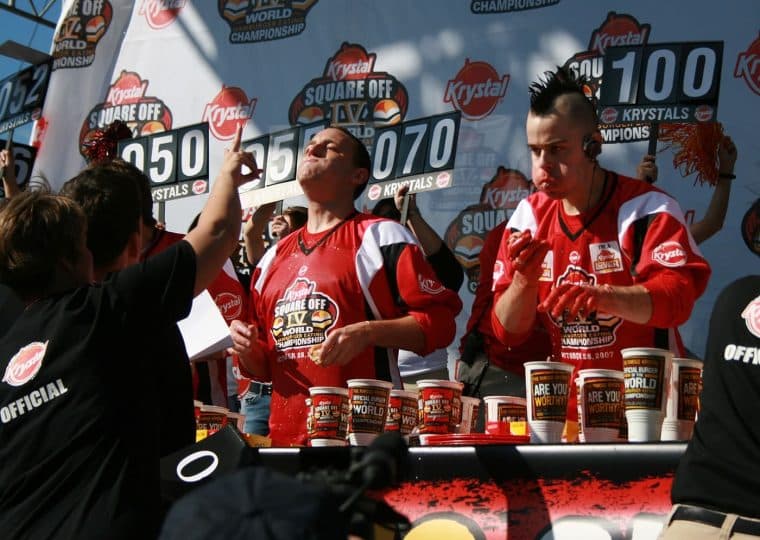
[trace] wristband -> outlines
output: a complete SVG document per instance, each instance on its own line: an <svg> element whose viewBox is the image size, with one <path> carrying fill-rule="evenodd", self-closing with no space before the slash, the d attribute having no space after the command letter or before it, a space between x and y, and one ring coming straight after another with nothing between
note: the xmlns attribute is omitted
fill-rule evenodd
<svg viewBox="0 0 760 540"><path fill-rule="evenodd" d="M732 180L736 178L736 175L731 173L721 173L717 176L722 179L727 179Z"/></svg>

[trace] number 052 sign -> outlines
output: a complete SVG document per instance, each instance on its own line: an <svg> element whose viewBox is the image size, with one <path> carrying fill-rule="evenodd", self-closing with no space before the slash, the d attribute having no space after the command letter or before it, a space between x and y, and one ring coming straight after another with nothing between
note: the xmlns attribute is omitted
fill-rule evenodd
<svg viewBox="0 0 760 540"><path fill-rule="evenodd" d="M39 112L43 105L47 91L51 70L52 60L44 63L26 68L11 76L0 81L0 133L6 132L36 119Z"/></svg>
<svg viewBox="0 0 760 540"><path fill-rule="evenodd" d="M608 47L604 57L604 72L599 101L599 118L602 125L616 123L664 122L685 123L716 121L722 62L723 42L690 42L678 43L651 44L646 46Z"/></svg>

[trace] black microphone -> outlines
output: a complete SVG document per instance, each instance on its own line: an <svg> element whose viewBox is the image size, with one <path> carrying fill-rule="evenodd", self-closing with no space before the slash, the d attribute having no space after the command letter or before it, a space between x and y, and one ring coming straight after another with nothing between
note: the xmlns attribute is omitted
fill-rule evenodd
<svg viewBox="0 0 760 540"><path fill-rule="evenodd" d="M352 482L360 483L364 487L368 489L380 489L394 484L408 452L408 447L403 437L397 432L386 432L379 435L367 448L360 460L350 466L348 474Z"/></svg>

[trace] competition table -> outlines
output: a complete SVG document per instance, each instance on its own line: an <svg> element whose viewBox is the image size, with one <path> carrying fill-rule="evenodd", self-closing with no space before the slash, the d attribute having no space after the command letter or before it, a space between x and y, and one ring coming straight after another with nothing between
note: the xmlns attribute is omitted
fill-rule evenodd
<svg viewBox="0 0 760 540"><path fill-rule="evenodd" d="M410 448L397 486L378 493L397 512L406 515L414 525L408 538L539 539L556 538L655 539L670 508L670 489L676 466L685 448L684 443L639 443L635 444L572 444L552 445L416 447ZM261 465L289 474L330 467L346 469L350 461L350 448L268 448L257 450ZM435 536L422 534L423 530L435 531Z"/></svg>

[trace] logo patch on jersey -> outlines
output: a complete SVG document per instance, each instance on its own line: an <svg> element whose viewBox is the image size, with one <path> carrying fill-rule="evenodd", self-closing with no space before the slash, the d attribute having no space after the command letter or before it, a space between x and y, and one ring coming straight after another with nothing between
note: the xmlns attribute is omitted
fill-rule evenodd
<svg viewBox="0 0 760 540"><path fill-rule="evenodd" d="M442 293L446 288L439 282L433 279L425 277L421 274L418 274L418 281L419 287L421 291L429 294L436 295Z"/></svg>
<svg viewBox="0 0 760 540"><path fill-rule="evenodd" d="M564 283L569 283L577 285L596 285L596 276L589 273L581 267L573 265L568 265L565 271L558 279L556 285L558 286Z"/></svg>
<svg viewBox="0 0 760 540"><path fill-rule="evenodd" d="M549 250L547 253L543 261L541 266L542 270L542 274L539 278L539 281L544 281L553 282L553 251Z"/></svg>
<svg viewBox="0 0 760 540"><path fill-rule="evenodd" d="M652 259L663 266L670 267L679 267L685 265L687 260L687 254L681 244L675 241L668 241L657 246L652 253Z"/></svg>
<svg viewBox="0 0 760 540"><path fill-rule="evenodd" d="M758 296L746 306L746 308L742 311L741 316L745 321L748 330L756 337L760 338L760 296Z"/></svg>
<svg viewBox="0 0 760 540"><path fill-rule="evenodd" d="M335 325L339 316L339 309L337 303L327 295L315 291L316 283L310 280L298 277L294 282L285 292L283 296L275 305L272 326L270 330L275 342L277 350L282 351L289 349L308 347L319 344L325 341L329 329Z"/></svg>
<svg viewBox="0 0 760 540"><path fill-rule="evenodd" d="M622 258L620 248L617 241L592 244L589 247L593 270L597 274L604 274L623 270Z"/></svg>
<svg viewBox="0 0 760 540"><path fill-rule="evenodd" d="M228 323L240 317L242 310L242 299L240 295L236 295L228 292L222 292L214 298L214 300L222 315Z"/></svg>
<svg viewBox="0 0 760 540"><path fill-rule="evenodd" d="M48 345L47 341L43 343L39 342L31 343L21 348L11 359L5 371L2 381L12 386L18 387L23 385L35 377L39 371Z"/></svg>
<svg viewBox="0 0 760 540"><path fill-rule="evenodd" d="M580 255L577 251L573 250L569 255L569 261L573 264L577 264L580 260Z"/></svg>
<svg viewBox="0 0 760 540"><path fill-rule="evenodd" d="M550 316L551 320L560 330L561 347L566 348L595 348L609 346L615 342L615 331L622 321L621 318L605 313L594 312L589 314L578 315L572 320L566 320L565 313L558 318ZM596 276L577 266L569 265L565 271L557 280L557 286L567 283L578 285L596 285Z"/></svg>

